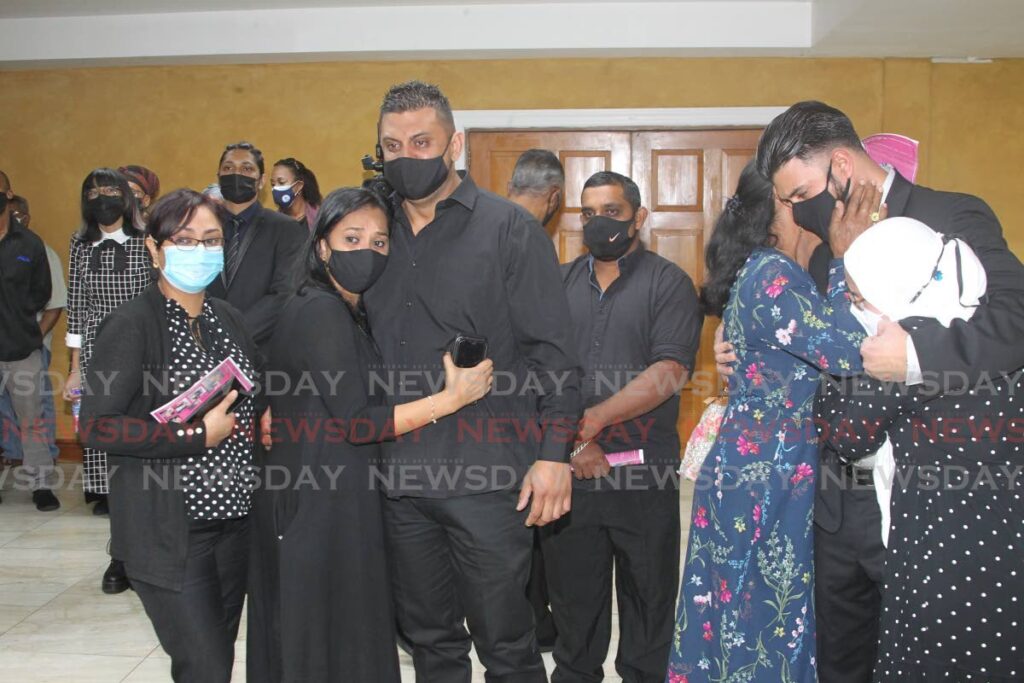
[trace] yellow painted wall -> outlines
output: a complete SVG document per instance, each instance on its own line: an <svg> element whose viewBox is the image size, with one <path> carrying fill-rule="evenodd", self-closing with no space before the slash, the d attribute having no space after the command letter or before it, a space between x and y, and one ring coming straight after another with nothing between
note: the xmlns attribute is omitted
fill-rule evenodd
<svg viewBox="0 0 1024 683"><path fill-rule="evenodd" d="M361 180L359 158L373 148L377 106L385 89L393 83L415 77L440 84L456 109L766 106L782 106L808 97L825 100L850 114L861 136L883 131L904 133L922 141L923 163L918 181L940 189L954 189L979 194L994 206L1014 251L1024 255L1024 220L1017 160L1024 158L1024 60L1003 60L990 65L935 65L926 60L834 59L574 59L517 61L351 62L307 64L101 68L0 72L0 167L11 176L14 189L32 202L33 227L66 259L68 238L78 222L78 194L82 178L94 167L138 163L158 171L164 191L187 185L198 188L213 181L222 145L245 138L262 147L269 164L283 156L296 156L316 171L324 190ZM63 321L56 334L54 368L66 368Z"/></svg>

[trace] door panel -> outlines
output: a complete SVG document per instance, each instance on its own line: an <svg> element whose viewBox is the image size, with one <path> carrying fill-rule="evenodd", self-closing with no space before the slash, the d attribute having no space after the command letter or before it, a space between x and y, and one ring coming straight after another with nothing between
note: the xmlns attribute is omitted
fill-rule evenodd
<svg viewBox="0 0 1024 683"><path fill-rule="evenodd" d="M507 196L507 186L519 155L531 148L547 149L558 155L566 174L566 188L561 209L548 228L561 262L571 261L584 252L580 219L580 199L583 185L590 176L599 171L610 170L625 174L630 174L631 146L630 132L574 131L487 131L468 133L467 163L477 184L503 196Z"/></svg>
<svg viewBox="0 0 1024 683"><path fill-rule="evenodd" d="M642 235L651 250L680 266L691 278L698 289L704 278L704 250L714 225L727 197L734 192L739 173L753 153L760 134L759 130L722 130L718 131L644 131L632 133L632 177L639 186L643 203L651 211ZM708 317L704 323L695 371L695 381L687 385L682 394L679 427L681 437L686 439L701 415L710 387L717 386L713 357L713 336L720 319Z"/></svg>

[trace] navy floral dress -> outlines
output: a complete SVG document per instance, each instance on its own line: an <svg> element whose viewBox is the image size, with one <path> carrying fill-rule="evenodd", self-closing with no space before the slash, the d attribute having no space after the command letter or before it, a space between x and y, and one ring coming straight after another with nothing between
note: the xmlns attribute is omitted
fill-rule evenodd
<svg viewBox="0 0 1024 683"><path fill-rule="evenodd" d="M738 361L729 385L730 397L720 432L697 481L674 640L667 677L668 683L816 682L813 565L813 513L818 453L813 407L820 373L845 374L860 371L861 327L850 314L842 263L833 262L827 299L818 292L810 275L792 260L772 248L754 250L738 276L724 314L725 336L734 346Z"/></svg>

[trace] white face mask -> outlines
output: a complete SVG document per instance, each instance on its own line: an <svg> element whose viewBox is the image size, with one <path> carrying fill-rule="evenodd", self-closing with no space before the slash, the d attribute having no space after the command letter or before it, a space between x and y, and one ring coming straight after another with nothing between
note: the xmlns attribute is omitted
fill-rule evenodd
<svg viewBox="0 0 1024 683"><path fill-rule="evenodd" d="M862 326L870 336L876 336L878 332L878 326L883 316L882 314L873 312L865 309L861 309L850 303L850 311L853 316Z"/></svg>

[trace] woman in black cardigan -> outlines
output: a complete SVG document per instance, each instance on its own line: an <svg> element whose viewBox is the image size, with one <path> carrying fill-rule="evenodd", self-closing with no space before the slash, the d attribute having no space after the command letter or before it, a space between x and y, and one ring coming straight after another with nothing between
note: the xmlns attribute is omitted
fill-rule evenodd
<svg viewBox="0 0 1024 683"><path fill-rule="evenodd" d="M161 424L150 413L177 396L229 356L250 379L257 380L256 348L237 311L223 301L205 298L205 288L223 268L223 210L209 198L190 190L177 190L153 206L145 241L160 279L137 298L110 313L100 327L88 372L81 414L81 435L86 446L108 451L111 465L110 481L112 556L122 562L164 648L171 657L174 681L226 683L230 678L247 577L250 487L257 396L246 398L230 410L237 393L233 391L200 418Z"/></svg>
<svg viewBox="0 0 1024 683"><path fill-rule="evenodd" d="M385 404L378 385L375 398L370 375L381 366L359 297L382 272L388 251L389 227L386 207L376 195L361 188L344 188L331 193L323 202L308 249L303 285L286 305L268 349L268 394L274 416L274 446L253 511L253 546L247 641L248 683L270 682L335 683L386 683L400 681L384 541L381 503L373 467L379 460L378 441L418 429L484 396L490 388L492 361L486 360L474 368L459 369L445 353L445 388L432 396L392 407Z"/></svg>

